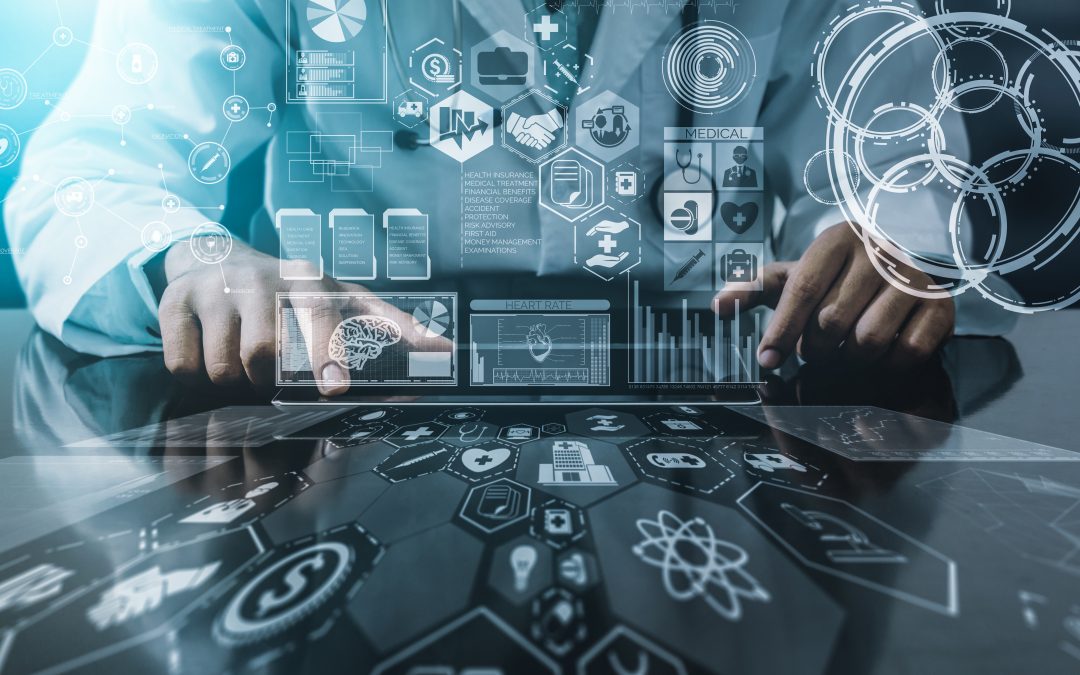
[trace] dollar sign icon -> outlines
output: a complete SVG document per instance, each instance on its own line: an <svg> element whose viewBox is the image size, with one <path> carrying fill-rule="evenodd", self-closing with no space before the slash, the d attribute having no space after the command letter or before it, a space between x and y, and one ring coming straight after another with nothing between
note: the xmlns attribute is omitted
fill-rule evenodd
<svg viewBox="0 0 1080 675"><path fill-rule="evenodd" d="M220 643L227 646L235 646L262 640L283 632L309 617L325 604L345 582L354 561L354 549L340 542L328 541L310 545L294 552L269 565L248 582L233 596L214 625L214 634Z"/></svg>
<svg viewBox="0 0 1080 675"><path fill-rule="evenodd" d="M421 68L425 78L434 83L449 83L454 78L450 74L450 63L446 56L437 53L427 55L421 63Z"/></svg>
<svg viewBox="0 0 1080 675"><path fill-rule="evenodd" d="M263 618L271 612L289 604L301 593L308 583L308 577L305 573L305 569L314 572L321 570L325 566L324 555L320 552L313 557L302 560L290 569L285 576L284 582L288 588L284 592L279 594L273 589L265 591L259 598L256 616Z"/></svg>

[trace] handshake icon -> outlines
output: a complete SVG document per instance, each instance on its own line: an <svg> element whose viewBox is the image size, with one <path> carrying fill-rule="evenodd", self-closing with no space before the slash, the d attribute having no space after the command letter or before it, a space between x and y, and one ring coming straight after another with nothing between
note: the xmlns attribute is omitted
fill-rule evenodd
<svg viewBox="0 0 1080 675"><path fill-rule="evenodd" d="M516 113L511 113L506 121L506 129L513 137L516 142L526 147L541 150L545 149L554 141L556 134L563 126L562 118L557 109L553 109L545 113L524 117Z"/></svg>

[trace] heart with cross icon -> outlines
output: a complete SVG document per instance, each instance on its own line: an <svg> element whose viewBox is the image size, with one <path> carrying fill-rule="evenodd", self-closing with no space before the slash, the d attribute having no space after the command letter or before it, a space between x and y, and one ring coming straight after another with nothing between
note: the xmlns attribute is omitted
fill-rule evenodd
<svg viewBox="0 0 1080 675"><path fill-rule="evenodd" d="M759 213L759 208L756 202L747 202L740 205L733 202L724 202L720 208L720 214L723 221L731 231L740 235L744 233L752 227L756 223Z"/></svg>

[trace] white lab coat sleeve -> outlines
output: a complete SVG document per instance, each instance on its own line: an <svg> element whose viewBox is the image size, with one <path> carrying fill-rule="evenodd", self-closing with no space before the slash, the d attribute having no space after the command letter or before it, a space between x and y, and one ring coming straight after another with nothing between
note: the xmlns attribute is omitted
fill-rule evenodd
<svg viewBox="0 0 1080 675"><path fill-rule="evenodd" d="M142 266L156 254L143 246L141 232L148 223L162 221L171 229L173 239L182 242L203 222L219 220L226 195L226 182L204 186L188 172L188 157L198 142L219 142L229 151L233 167L265 143L271 133L267 104L276 103L274 83L282 66L282 46L255 9L244 11L242 2L194 2L190 0L103 0L99 7L87 59L69 90L26 147L21 176L6 205L5 218L12 247L24 253L16 258L16 268L34 316L42 328L78 351L105 356L160 349L156 299ZM149 82L137 86L121 79L118 65L125 45L136 43L148 44L157 54L157 71ZM54 203L54 188L72 175L87 180L94 188L93 207L78 219L62 214ZM234 93L245 97L253 108L247 120L232 125L223 115L223 101ZM219 59L230 38L246 52L246 64L236 74L225 69ZM115 106L126 106L132 114L122 127L112 120ZM168 193L179 198L180 210L167 214L161 202ZM154 64L143 60L143 74Z"/></svg>
<svg viewBox="0 0 1080 675"><path fill-rule="evenodd" d="M812 72L816 42L823 39L832 19L845 13L849 3L793 2L784 18L777 51L760 120L766 131L766 169L768 183L783 205L783 218L774 236L774 252L777 260L797 260L823 231L847 220L839 207L822 204L810 196L804 181L805 167L814 154L827 148L828 112L813 100L817 92ZM949 221L953 199L943 191L922 191L904 196L905 244L923 255L945 261L952 261ZM928 39L905 61L908 77L879 76L869 87L879 88L869 92L872 101L912 101L924 98L930 76L936 54ZM1013 325L1013 318L991 306L973 291L956 296L957 312L956 333L993 335L1005 332ZM970 145L960 116L950 111L939 120L951 155L968 158ZM879 153L874 167L880 175L906 154ZM856 53L830 52L829 58L850 66L860 55ZM859 190L865 195L869 188L866 179ZM815 187L827 192L828 184ZM870 35L865 42L870 43L875 36Z"/></svg>

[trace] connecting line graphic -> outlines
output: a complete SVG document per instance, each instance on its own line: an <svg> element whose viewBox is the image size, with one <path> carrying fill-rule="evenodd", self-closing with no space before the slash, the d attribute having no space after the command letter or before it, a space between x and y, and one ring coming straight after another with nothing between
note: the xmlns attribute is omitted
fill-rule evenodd
<svg viewBox="0 0 1080 675"><path fill-rule="evenodd" d="M741 599L769 602L772 596L744 568L750 557L741 547L717 538L712 528L700 516L684 521L670 511L660 510L655 520L638 519L635 524L644 539L631 550L644 562L661 570L665 589L672 599L683 603L700 597L717 613L730 621L738 621L742 615Z"/></svg>

